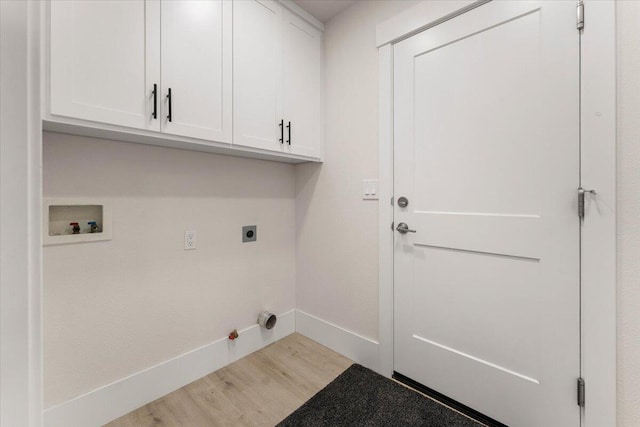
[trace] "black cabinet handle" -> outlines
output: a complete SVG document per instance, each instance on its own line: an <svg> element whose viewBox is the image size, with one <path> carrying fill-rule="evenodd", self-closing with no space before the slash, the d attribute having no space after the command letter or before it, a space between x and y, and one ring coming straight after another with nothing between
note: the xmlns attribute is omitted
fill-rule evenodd
<svg viewBox="0 0 640 427"><path fill-rule="evenodd" d="M291 145L291 122L289 121L287 126L288 132L288 139L287 141L288 145Z"/></svg>
<svg viewBox="0 0 640 427"><path fill-rule="evenodd" d="M168 100L168 114L167 118L170 123L172 120L172 92L170 87L168 90L167 98Z"/></svg>
<svg viewBox="0 0 640 427"><path fill-rule="evenodd" d="M279 141L282 145L283 144L284 132L284 123L282 119L279 124L280 130L280 137Z"/></svg>
<svg viewBox="0 0 640 427"><path fill-rule="evenodd" d="M153 119L157 119L157 84L154 84L153 87L153 111L152 115Z"/></svg>

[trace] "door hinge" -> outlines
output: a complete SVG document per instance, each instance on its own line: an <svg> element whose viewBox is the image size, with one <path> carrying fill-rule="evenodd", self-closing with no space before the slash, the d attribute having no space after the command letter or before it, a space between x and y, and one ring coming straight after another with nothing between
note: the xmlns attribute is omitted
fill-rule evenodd
<svg viewBox="0 0 640 427"><path fill-rule="evenodd" d="M578 187L578 215L580 219L584 219L585 211L585 193L584 189L580 187L579 189Z"/></svg>
<svg viewBox="0 0 640 427"><path fill-rule="evenodd" d="M585 406L585 383L584 379L580 377L580 378L577 379L577 402L578 406L583 407Z"/></svg>
<svg viewBox="0 0 640 427"><path fill-rule="evenodd" d="M576 25L578 30L580 30L584 28L584 4L583 0L578 0L576 14Z"/></svg>
<svg viewBox="0 0 640 427"><path fill-rule="evenodd" d="M585 215L585 197L586 193L593 194L591 195L595 195L597 194L595 190L591 189L592 190L586 190L579 186L578 191L578 214L580 219L584 219Z"/></svg>
<svg viewBox="0 0 640 427"><path fill-rule="evenodd" d="M394 222L392 222L391 225L391 230L394 231Z"/></svg>
<svg viewBox="0 0 640 427"><path fill-rule="evenodd" d="M391 206L394 206L394 197L392 197L391 196L390 201Z"/></svg>

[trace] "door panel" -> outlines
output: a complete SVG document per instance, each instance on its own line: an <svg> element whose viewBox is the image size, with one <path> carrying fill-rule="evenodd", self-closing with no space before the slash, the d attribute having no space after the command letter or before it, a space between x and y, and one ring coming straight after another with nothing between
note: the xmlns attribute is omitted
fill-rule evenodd
<svg viewBox="0 0 640 427"><path fill-rule="evenodd" d="M510 426L579 426L579 409L575 402L575 386L579 371L579 222L576 210L576 191L579 184L579 74L579 36L575 26L575 6L569 2L491 2L394 45L394 195L409 198L408 208L395 207L395 223L404 222L417 233L396 233L394 257L394 370Z"/></svg>
<svg viewBox="0 0 640 427"><path fill-rule="evenodd" d="M509 214L537 214L539 209L540 189L537 172L543 166L544 144L539 142L538 122L531 119L539 108L537 90L541 88L539 14L534 12L514 20L466 37L449 45L416 55L414 59L415 91L415 114L421 119L415 121L416 134L429 136L429 144L415 144L415 155L420 164L416 171L416 179L423 187L416 195L415 203L421 210L455 212L483 212ZM473 179L465 180L458 179L462 175ZM441 119L451 118L450 123ZM444 179L446 186L440 184Z"/></svg>
<svg viewBox="0 0 640 427"><path fill-rule="evenodd" d="M322 83L321 78L322 33L293 13L285 10L284 23L284 81L283 85L284 97L284 118L287 125L291 125L291 130L286 132L285 150L294 154L316 157L320 157L321 114L320 107L321 87Z"/></svg>
<svg viewBox="0 0 640 427"><path fill-rule="evenodd" d="M154 83L159 84L160 72L159 55L159 3L154 1L133 0L120 2L106 1L51 1L51 39L51 79L50 84L51 114L143 129L160 130L159 121L152 118L153 106L152 92Z"/></svg>
<svg viewBox="0 0 640 427"><path fill-rule="evenodd" d="M231 143L232 129L232 87L231 83L232 63L232 53L231 2L220 0L207 0L183 1L163 0L161 4L162 12L161 41L163 111L162 118L163 132L227 143ZM172 106L171 121L167 120L168 110L168 101L166 96L171 87Z"/></svg>
<svg viewBox="0 0 640 427"><path fill-rule="evenodd" d="M283 117L282 97L282 29L283 11L282 6L273 1L265 0L248 0L233 2L234 42L234 144L281 152L283 144L279 140L281 135L279 124Z"/></svg>
<svg viewBox="0 0 640 427"><path fill-rule="evenodd" d="M461 356L536 383L540 372L539 360L536 353L539 340L537 304L530 303L539 300L539 287L540 265L539 259L514 257L462 250L416 245L415 275L429 277L428 286L414 286L411 299L422 302L414 315L414 337L451 353L451 357ZM439 266L465 266L457 269L439 267ZM486 299L486 294L494 297Z"/></svg>

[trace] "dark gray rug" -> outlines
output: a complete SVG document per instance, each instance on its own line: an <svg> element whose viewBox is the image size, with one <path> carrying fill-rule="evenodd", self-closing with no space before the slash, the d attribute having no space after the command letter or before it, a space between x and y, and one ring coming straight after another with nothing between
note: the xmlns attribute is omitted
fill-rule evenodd
<svg viewBox="0 0 640 427"><path fill-rule="evenodd" d="M354 426L373 426L386 427L401 426L405 427L416 426L443 427L477 427L481 425L425 397L358 364L354 364L292 414L280 423L278 427L296 426L323 427Z"/></svg>

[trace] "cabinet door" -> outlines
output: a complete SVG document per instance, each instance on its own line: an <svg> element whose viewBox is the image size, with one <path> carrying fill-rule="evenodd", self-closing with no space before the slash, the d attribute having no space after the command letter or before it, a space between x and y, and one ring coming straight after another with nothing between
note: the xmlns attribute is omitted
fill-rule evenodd
<svg viewBox="0 0 640 427"><path fill-rule="evenodd" d="M285 150L293 154L315 157L320 157L321 131L322 56L322 33L293 13L286 11L284 18L284 112L285 126L290 125L290 129L285 129Z"/></svg>
<svg viewBox="0 0 640 427"><path fill-rule="evenodd" d="M234 2L234 118L234 144L274 151L282 151L280 124L282 114L282 7L274 1L254 0Z"/></svg>
<svg viewBox="0 0 640 427"><path fill-rule="evenodd" d="M50 6L50 104L51 114L142 129L159 130L159 120L153 118L153 84L159 84L159 26L160 12L158 2L137 0L125 1L51 1Z"/></svg>
<svg viewBox="0 0 640 427"><path fill-rule="evenodd" d="M232 88L231 78L232 68L232 31L231 2L222 0L192 1L176 1L162 0L161 5L161 38L162 102L163 106L162 131L167 133L229 143L231 142ZM169 119L169 89L171 89L171 114Z"/></svg>

